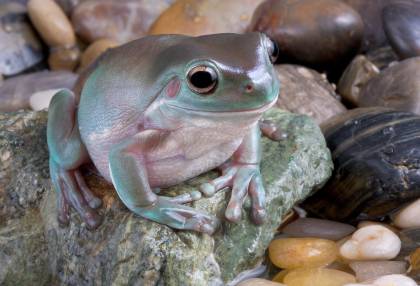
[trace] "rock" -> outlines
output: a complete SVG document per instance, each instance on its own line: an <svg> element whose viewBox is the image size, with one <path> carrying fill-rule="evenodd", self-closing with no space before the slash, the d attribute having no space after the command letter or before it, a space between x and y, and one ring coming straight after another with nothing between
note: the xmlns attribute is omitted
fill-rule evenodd
<svg viewBox="0 0 420 286"><path fill-rule="evenodd" d="M337 258L338 252L337 245L332 241L324 239L314 238L280 238L271 242L269 246L269 257L271 262L278 267L285 269L308 268L324 266L330 264Z"/></svg>
<svg viewBox="0 0 420 286"><path fill-rule="evenodd" d="M87 0L55 0L55 1L61 8L66 14L66 15L70 16L75 8L76 6L85 1L89 1Z"/></svg>
<svg viewBox="0 0 420 286"><path fill-rule="evenodd" d="M51 100L54 95L62 89L49 89L51 90L40 91L35 93L31 96L29 101L31 109L37 111L48 108Z"/></svg>
<svg viewBox="0 0 420 286"><path fill-rule="evenodd" d="M236 286L285 286L284 284L278 283L263 279L253 278L255 279L250 279L240 283Z"/></svg>
<svg viewBox="0 0 420 286"><path fill-rule="evenodd" d="M72 89L76 80L77 76L76 74L69 72L61 71L53 72L43 71L15 77L5 80L1 86L0 84L0 112L5 112L14 111L30 107L29 100L32 95L37 92L52 89L60 89L65 88Z"/></svg>
<svg viewBox="0 0 420 286"><path fill-rule="evenodd" d="M356 54L360 46L363 34L363 25L362 20L357 12L347 5L337 0L320 0L316 1L310 0L265 0L254 13L250 26L250 30L264 32L278 43L282 62L296 62L315 67L325 68L343 61L349 60L352 56Z"/></svg>
<svg viewBox="0 0 420 286"><path fill-rule="evenodd" d="M145 36L150 27L154 21L174 0L156 0L152 1L144 0L123 0L119 1L107 0L90 0L82 3L76 7L72 15L72 22L76 32L86 43L91 43L102 38L107 38L123 43Z"/></svg>
<svg viewBox="0 0 420 286"><path fill-rule="evenodd" d="M405 207L397 213L393 219L394 224L398 227L401 228L418 228L420 227L420 223L419 219L420 215L420 199Z"/></svg>
<svg viewBox="0 0 420 286"><path fill-rule="evenodd" d="M48 62L50 69L54 71L59 70L65 70L72 71L75 69L79 62L80 56L80 51L78 47L74 46L75 47L67 48L56 48L52 49L50 55L48 59Z"/></svg>
<svg viewBox="0 0 420 286"><path fill-rule="evenodd" d="M366 281L371 280L377 278L381 276L393 274L402 274L406 273L407 267L407 263L403 261L354 261L349 264L351 268L356 274L357 281Z"/></svg>
<svg viewBox="0 0 420 286"><path fill-rule="evenodd" d="M104 206L99 210L104 217L104 223L95 231L88 231L73 211L69 228L60 228L56 220L56 199L48 178L48 155L45 134L46 112L23 112L1 115L0 126L0 155L2 159L0 182L0 196L3 200L0 204L1 220L0 233L6 231L7 225L24 225L20 220L24 218L28 208L37 213L31 225L43 227L46 250L36 256L39 261L48 261L48 268L41 271L27 267L21 274L19 264L11 264L2 276L9 278L0 282L6 285L13 284L15 280L9 273L13 268L13 275L23 280L32 275L32 282L19 285L33 285L39 279L55 278L56 284L69 285L89 285L93 284L110 285L220 285L233 280L236 275L261 263L266 249L281 222L281 218L296 202L304 197L314 188L319 188L331 173L332 163L322 135L315 123L304 116L294 115L272 109L265 117L278 123L283 130L288 130L289 138L277 143L264 138L262 172L266 189L267 208L269 216L267 222L261 226L255 226L246 215L238 224L224 222L221 230L212 236L183 231L174 231L166 226L143 219L128 211L119 201L113 188L102 179L87 169L87 183L95 193L102 197ZM212 197L197 201L192 206L222 217L230 194L227 189ZM214 171L164 191L168 195L196 190L200 184L217 175ZM30 249L23 247L14 249L16 257L27 257L27 265L33 265L33 255L27 253ZM21 229L11 228L8 237L22 233ZM33 180L35 174L42 174L35 185ZM15 240L23 246L27 236L21 235L22 242ZM0 244L0 253L4 248ZM0 260L0 266L6 261Z"/></svg>
<svg viewBox="0 0 420 286"><path fill-rule="evenodd" d="M404 275L387 275L377 279L370 283L369 282L360 284L355 284L357 283L351 284L346 284L342 286L391 286L395 285L402 286L417 286L417 284L413 280L408 277Z"/></svg>
<svg viewBox="0 0 420 286"><path fill-rule="evenodd" d="M96 41L89 45L82 55L79 69L81 70L85 68L91 64L93 62L104 52L108 49L111 48L118 46L118 44L115 40L107 39L104 38Z"/></svg>
<svg viewBox="0 0 420 286"><path fill-rule="evenodd" d="M241 33L245 31L250 21L255 9L263 0L231 0L227 1L223 0L178 0L168 9L159 16L150 29L149 34L183 34L195 36L207 34L220 33Z"/></svg>
<svg viewBox="0 0 420 286"><path fill-rule="evenodd" d="M420 81L418 80L420 76L420 57L407 59L386 69L378 76L369 81L362 89L359 99L359 105L363 107L380 106L388 107L400 110L408 111L420 114Z"/></svg>
<svg viewBox="0 0 420 286"><path fill-rule="evenodd" d="M356 282L355 277L352 275L338 270L321 268L310 268L306 269L299 269L292 271L286 275L284 279L284 283L288 286L342 286L343 284Z"/></svg>
<svg viewBox="0 0 420 286"><path fill-rule="evenodd" d="M292 237L311 237L327 239L332 240L339 240L350 234L355 231L355 227L350 225L328 220L319 219L313 218L301 218L284 227L282 232Z"/></svg>
<svg viewBox="0 0 420 286"><path fill-rule="evenodd" d="M342 97L346 101L354 106L358 106L359 98L361 89L366 85L368 81L380 73L379 69L363 55L357 55L346 69L340 79L337 88L338 92Z"/></svg>
<svg viewBox="0 0 420 286"><path fill-rule="evenodd" d="M382 71L383 70L392 65L397 63L399 59L398 58L398 57L390 46L384 46L386 47L379 48L369 52L366 55L367 59L370 61Z"/></svg>
<svg viewBox="0 0 420 286"><path fill-rule="evenodd" d="M420 248L420 228L414 228L410 229L404 229L399 232L399 236L401 241L401 250L397 258L399 260L403 260L408 256L415 252L417 248Z"/></svg>
<svg viewBox="0 0 420 286"><path fill-rule="evenodd" d="M383 24L386 35L390 44L398 55L403 59L413 57L420 56L420 2L404 2L398 3L399 2L386 6L383 10Z"/></svg>
<svg viewBox="0 0 420 286"><path fill-rule="evenodd" d="M417 248L416 250L411 253L409 257L409 261L410 265L408 275L412 278L418 283L420 282L420 248Z"/></svg>
<svg viewBox="0 0 420 286"><path fill-rule="evenodd" d="M41 43L30 25L26 16L26 7L16 3L0 3L0 74L8 76L17 74L30 68L41 62L44 57Z"/></svg>
<svg viewBox="0 0 420 286"><path fill-rule="evenodd" d="M386 36L383 28L382 17L382 11L384 7L390 4L400 0L368 0L370 1L362 0L341 0L349 5L359 13L363 21L364 25L364 34L362 46L362 51L365 52L369 51L385 46L387 42Z"/></svg>
<svg viewBox="0 0 420 286"><path fill-rule="evenodd" d="M343 258L351 260L386 260L395 258L398 254L401 248L401 242L398 236L387 228L379 225L371 225L359 229L353 234L351 238L344 243L340 248L340 254Z"/></svg>
<svg viewBox="0 0 420 286"><path fill-rule="evenodd" d="M324 187L305 200L301 205L310 215L353 224L362 220L382 221L403 205L416 199L420 198L420 166L417 154L420 154L420 133L419 116L412 113L397 111L381 107L374 108L358 108L351 110L344 114L332 118L323 124L322 128L333 157L335 168L333 175Z"/></svg>
<svg viewBox="0 0 420 286"><path fill-rule="evenodd" d="M76 43L76 38L70 21L58 5L52 0L29 0L27 5L29 17L39 33L46 43L51 47L73 47Z"/></svg>
<svg viewBox="0 0 420 286"><path fill-rule="evenodd" d="M310 116L319 124L334 116L345 112L346 108L340 103L332 85L322 75L315 71L302 66L294 65L276 65L275 67L281 84L280 95L276 105L283 109L293 112Z"/></svg>

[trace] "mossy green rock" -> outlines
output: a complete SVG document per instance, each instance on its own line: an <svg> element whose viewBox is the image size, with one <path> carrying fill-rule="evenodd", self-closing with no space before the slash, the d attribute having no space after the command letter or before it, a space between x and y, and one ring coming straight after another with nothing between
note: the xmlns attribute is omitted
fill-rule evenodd
<svg viewBox="0 0 420 286"><path fill-rule="evenodd" d="M186 285L228 285L241 272L258 266L264 260L264 253L282 220L282 216L297 202L303 199L312 191L320 187L331 176L332 162L322 134L316 124L307 117L273 109L264 117L274 120L289 137L279 143L263 138L263 160L261 165L266 191L268 220L263 226L255 226L248 217L250 202L246 202L242 221L235 225L224 220L221 228L212 236L190 232L173 230L168 227L141 218L128 211L119 201L112 187L91 170L85 170L90 188L103 199L103 206L100 211L104 218L103 224L95 231L88 231L73 211L70 227L60 228L56 221L55 195L48 178L48 157L45 136L46 113L23 112L0 115L0 253L0 285L52 285ZM199 200L192 205L222 218L231 192L226 189L209 198ZM199 184L217 176L216 172L211 172L164 191L170 195L196 190ZM13 244L9 237L15 238Z"/></svg>

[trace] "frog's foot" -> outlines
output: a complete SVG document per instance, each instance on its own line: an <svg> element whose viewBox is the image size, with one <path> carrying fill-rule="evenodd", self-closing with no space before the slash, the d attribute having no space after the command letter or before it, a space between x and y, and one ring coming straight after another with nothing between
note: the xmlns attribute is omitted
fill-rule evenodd
<svg viewBox="0 0 420 286"><path fill-rule="evenodd" d="M200 191L207 196L211 196L218 191L226 187L231 187L232 191L231 198L226 210L225 215L228 220L232 222L237 222L241 219L242 207L247 195L250 196L252 203L252 210L251 214L253 221L257 224L263 224L266 215L265 208L265 193L258 164L241 164L229 162L221 166L222 172L222 176L200 186Z"/></svg>
<svg viewBox="0 0 420 286"><path fill-rule="evenodd" d="M287 138L287 133L284 132L279 129L272 121L268 120L263 120L259 122L260 129L262 134L268 138L274 141L279 141L283 140Z"/></svg>
<svg viewBox="0 0 420 286"><path fill-rule="evenodd" d="M206 233L211 235L217 228L219 224L218 219L190 207L174 203L173 199L165 197L157 197L157 200L150 206L143 207L129 206L132 211L141 215L141 216L159 223L167 225L172 228L183 230L191 230ZM186 195L183 202L185 202Z"/></svg>
<svg viewBox="0 0 420 286"><path fill-rule="evenodd" d="M202 197L201 192L197 191L193 191L190 193L186 193L173 197L164 197L162 196L160 197L168 200L173 203L178 204L184 204L199 200Z"/></svg>
<svg viewBox="0 0 420 286"><path fill-rule="evenodd" d="M61 225L69 225L70 215L70 211L69 213L70 206L74 208L89 228L94 229L98 227L101 222L101 218L94 209L98 208L101 204L101 200L93 195L87 186L79 170L67 170L60 168L58 164L50 160L50 169L52 181L57 192L58 212L58 220Z"/></svg>

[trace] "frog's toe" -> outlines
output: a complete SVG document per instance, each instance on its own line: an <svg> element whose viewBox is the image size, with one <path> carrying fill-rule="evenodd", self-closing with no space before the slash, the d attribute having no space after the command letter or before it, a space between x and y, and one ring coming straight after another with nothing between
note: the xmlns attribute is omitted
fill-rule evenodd
<svg viewBox="0 0 420 286"><path fill-rule="evenodd" d="M187 220L185 224L185 228L204 233L211 235L216 231L220 223L218 219L217 218L202 214L198 214L193 217L188 219Z"/></svg>
<svg viewBox="0 0 420 286"><path fill-rule="evenodd" d="M255 224L263 224L265 220L266 216L265 205L265 190L262 182L261 175L257 175L252 178L252 179L249 186L249 193L252 203L252 209L251 216Z"/></svg>
<svg viewBox="0 0 420 286"><path fill-rule="evenodd" d="M179 204L183 204L190 203L194 201L196 201L202 198L202 196L200 192L198 191L193 191L189 193L185 193L174 197L162 197L168 200L172 203Z"/></svg>
<svg viewBox="0 0 420 286"><path fill-rule="evenodd" d="M216 192L223 189L223 188L231 186L233 178L234 178L235 174L235 170L231 168L227 168L225 173L221 176L209 182L202 184L199 188L201 192L204 196L209 197L213 196Z"/></svg>

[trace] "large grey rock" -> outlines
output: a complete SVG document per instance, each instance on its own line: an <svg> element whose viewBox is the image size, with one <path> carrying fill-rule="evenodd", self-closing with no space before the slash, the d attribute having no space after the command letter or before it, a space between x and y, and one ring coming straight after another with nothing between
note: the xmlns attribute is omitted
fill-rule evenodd
<svg viewBox="0 0 420 286"><path fill-rule="evenodd" d="M91 170L86 170L88 184L104 201L101 213L104 217L104 223L95 231L88 231L73 212L70 227L60 228L56 221L55 194L51 187L48 175L48 156L45 139L46 112L21 112L0 116L0 266L0 285L7 285L195 285L226 285L241 272L259 265L264 258L264 252L282 220L282 216L298 201L307 196L312 190L320 187L330 176L332 169L330 154L318 126L306 116L296 115L273 109L265 116L276 121L288 134L288 139L279 143L263 139L263 155L262 172L266 189L268 221L262 226L253 225L246 214L239 224L224 222L220 230L213 236L183 231L176 231L165 226L141 218L128 211L118 200L112 187ZM205 210L222 218L230 192L225 189L214 196L195 202L194 207ZM206 174L165 191L172 194L195 190L200 183L216 176L215 171ZM250 206L247 201L246 210Z"/></svg>

